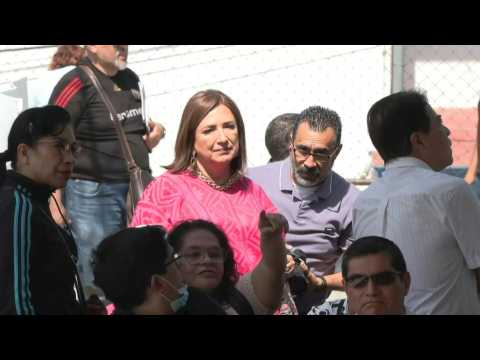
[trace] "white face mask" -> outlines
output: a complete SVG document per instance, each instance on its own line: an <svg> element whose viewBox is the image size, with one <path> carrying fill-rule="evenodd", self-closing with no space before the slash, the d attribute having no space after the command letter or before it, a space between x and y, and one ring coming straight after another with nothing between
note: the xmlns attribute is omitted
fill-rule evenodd
<svg viewBox="0 0 480 360"><path fill-rule="evenodd" d="M166 297L165 295L161 294L161 296L167 300L169 302L170 306L174 312L176 312L187 304L189 297L189 293L186 285L183 286L179 288L174 287L168 279L162 276L163 279L180 295L177 299L172 300Z"/></svg>

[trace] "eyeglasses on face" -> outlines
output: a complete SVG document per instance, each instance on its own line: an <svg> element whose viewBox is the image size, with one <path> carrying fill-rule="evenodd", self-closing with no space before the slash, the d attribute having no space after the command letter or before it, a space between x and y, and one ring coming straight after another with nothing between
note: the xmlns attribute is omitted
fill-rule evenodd
<svg viewBox="0 0 480 360"><path fill-rule="evenodd" d="M180 255L176 253L173 253L172 257L173 258L165 263L165 267L166 267L178 261L179 261L183 260L183 256Z"/></svg>
<svg viewBox="0 0 480 360"><path fill-rule="evenodd" d="M204 262L208 259L213 263L223 263L225 259L225 252L220 248L212 248L214 249L202 250L191 250L181 254L182 256L187 263L191 265L198 265Z"/></svg>
<svg viewBox="0 0 480 360"><path fill-rule="evenodd" d="M323 164L328 163L331 159L336 153L338 146L336 147L330 152L327 150L315 150L313 151L309 148L305 146L301 145L294 145L293 143L292 147L296 157L300 161L304 161L311 155L317 164Z"/></svg>
<svg viewBox="0 0 480 360"><path fill-rule="evenodd" d="M396 278L397 277L401 277L402 273L394 271L386 271L375 274L371 275L364 275L356 274L349 277L346 280L347 285L357 289L365 288L370 280L376 285L379 286L387 286L393 284Z"/></svg>
<svg viewBox="0 0 480 360"><path fill-rule="evenodd" d="M35 143L40 144L50 144L62 154L66 154L67 152L71 152L73 156L77 156L81 151L82 150L80 144L76 143L77 142L71 143L69 143L65 140L61 138L55 138L51 140L40 140Z"/></svg>

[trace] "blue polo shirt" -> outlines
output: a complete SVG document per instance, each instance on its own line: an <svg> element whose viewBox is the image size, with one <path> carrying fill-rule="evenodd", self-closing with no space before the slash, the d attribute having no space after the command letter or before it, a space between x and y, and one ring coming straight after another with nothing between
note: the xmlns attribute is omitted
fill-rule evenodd
<svg viewBox="0 0 480 360"><path fill-rule="evenodd" d="M303 200L294 184L291 176L292 166L290 156L287 159L262 166L248 169L247 176L261 186L281 213L286 217L289 223L289 231L286 237L287 244L305 251L307 258L307 263L317 275L328 275L334 273L336 261L352 242L352 206L360 192L355 187L333 171L317 188L313 195L308 197L308 200Z"/></svg>

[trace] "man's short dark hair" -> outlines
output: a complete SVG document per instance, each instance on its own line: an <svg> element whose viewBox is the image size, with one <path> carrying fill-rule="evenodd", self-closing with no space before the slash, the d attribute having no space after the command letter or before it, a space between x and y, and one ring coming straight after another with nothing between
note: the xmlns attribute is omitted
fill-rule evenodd
<svg viewBox="0 0 480 360"><path fill-rule="evenodd" d="M307 122L310 128L315 131L320 132L324 132L327 128L331 128L335 131L336 137L336 146L341 145L342 124L339 115L335 111L319 106L311 106L304 110L299 114L298 119L295 124L292 133L292 139L296 139L295 138L298 128L302 123Z"/></svg>
<svg viewBox="0 0 480 360"><path fill-rule="evenodd" d="M428 112L428 101L426 95L418 91L412 90L395 93L383 98L375 103L370 109L367 115L367 121L369 134L373 144L385 162L389 161L396 158L410 155L412 151L410 139L411 134L418 131L426 133L430 132L430 118Z"/></svg>
<svg viewBox="0 0 480 360"><path fill-rule="evenodd" d="M298 116L298 114L290 113L285 113L274 118L267 127L265 134L265 145L271 157L270 162L279 161L285 159L289 154L289 146L291 138L291 133Z"/></svg>
<svg viewBox="0 0 480 360"><path fill-rule="evenodd" d="M165 263L168 257L168 244L166 238L167 232L162 226L146 226L137 228L127 228L105 238L94 252L92 262L95 284L102 289L106 297L118 307L124 310L129 310L145 301L146 290L150 283L152 275L166 273Z"/></svg>
<svg viewBox="0 0 480 360"><path fill-rule="evenodd" d="M359 238L358 240L354 241L352 245L345 251L342 263L342 275L345 280L348 276L348 266L351 259L376 254L385 254L390 257L392 267L401 274L404 274L407 270L405 259L401 251L397 245L391 241L385 238L376 236L369 236L367 237Z"/></svg>

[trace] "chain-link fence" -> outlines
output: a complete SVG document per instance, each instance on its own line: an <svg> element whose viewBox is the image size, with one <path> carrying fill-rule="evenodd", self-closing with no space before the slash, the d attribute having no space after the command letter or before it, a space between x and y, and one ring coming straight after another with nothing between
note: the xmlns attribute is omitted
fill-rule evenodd
<svg viewBox="0 0 480 360"><path fill-rule="evenodd" d="M369 152L372 148L366 129L365 119L368 108L375 100L389 93L391 86L391 46L377 45L307 46L285 45L227 46L177 46L144 48L139 54L135 46L131 47L130 65L142 78L148 94L147 103L152 117L165 123L170 135L152 155L153 171L160 171L160 165L168 164L173 158L175 136L183 109L188 99L197 91L209 88L216 88L230 95L237 103L245 120L247 137L248 166L264 165L269 158L264 142L264 132L270 120L282 113L299 112L311 105L319 105L331 108L339 113L343 123L343 149L335 164L335 170L347 177L354 178L365 176L371 163Z"/></svg>
<svg viewBox="0 0 480 360"><path fill-rule="evenodd" d="M350 178L363 177L370 163L369 152L371 146L366 133L365 116L370 104L391 90L391 46L377 45L329 46L261 45L251 46L217 45L206 46L200 45L131 45L130 50L130 65L141 77L147 87L147 101L152 117L166 124L171 135L152 156L153 171L161 171L160 165L168 164L172 159L174 138L183 108L187 100L196 91L207 88L217 88L227 93L238 103L246 122L249 165L254 166L264 164L269 157L264 146L264 132L270 120L279 114L287 112L298 112L311 105L322 105L337 111L344 123L343 141L345 146L335 166L337 171ZM45 76L49 62L55 50L55 45L0 45L0 93L28 92L28 82Z"/></svg>
<svg viewBox="0 0 480 360"><path fill-rule="evenodd" d="M130 65L141 77L147 88L147 100L151 115L169 126L169 135L161 149L152 154L153 162L157 167L170 162L173 156L173 142L183 108L187 100L196 91L207 88L217 88L227 93L238 103L246 121L249 166L260 165L268 159L263 138L264 131L270 120L283 112L298 112L310 105L327 106L338 112L344 123L344 148L336 164L336 170L350 178L364 177L369 164L369 151L373 150L366 131L365 116L370 105L384 95L396 90L418 88L425 90L433 107L440 113L451 131L455 166L467 166L473 153L476 133L478 93L480 80L480 46L458 45L383 45L325 46L265 45L247 46L225 45L130 45ZM12 84L20 79L35 79L44 76L56 45L0 45L0 93L13 89Z"/></svg>
<svg viewBox="0 0 480 360"><path fill-rule="evenodd" d="M398 73L393 85L405 89L419 88L426 91L430 104L442 117L443 121L450 130L453 146L454 166L465 167L470 163L475 147L477 119L477 105L479 101L480 79L480 46L468 45L405 45L396 47L395 56L398 61L395 65Z"/></svg>
<svg viewBox="0 0 480 360"><path fill-rule="evenodd" d="M372 148L366 129L365 119L369 106L379 98L389 93L391 88L391 46L381 45L342 45L334 46L260 45L130 45L129 65L141 78L146 88L148 109L152 118L165 124L169 133L151 156L152 169L156 175L162 172L161 166L172 162L175 137L183 109L187 101L195 92L208 88L216 88L230 95L237 103L245 120L247 141L248 166L257 166L266 163L269 158L264 142L264 132L270 120L282 113L300 112L308 106L317 105L328 107L338 112L343 122L343 149L335 164L335 170L344 176L350 178L365 177L371 164L370 152ZM17 81L17 86L25 86L27 93L30 80L46 76L48 65L56 47L48 44L31 46L0 46L0 91L20 78L27 78L26 86Z"/></svg>

